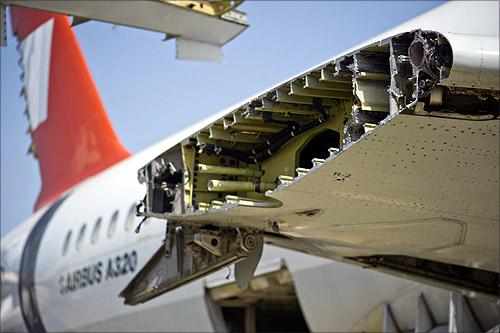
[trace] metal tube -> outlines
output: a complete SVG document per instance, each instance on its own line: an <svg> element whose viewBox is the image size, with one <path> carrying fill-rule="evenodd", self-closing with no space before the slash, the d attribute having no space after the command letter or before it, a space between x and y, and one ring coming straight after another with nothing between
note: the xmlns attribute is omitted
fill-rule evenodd
<svg viewBox="0 0 500 333"><path fill-rule="evenodd" d="M198 168L200 173L205 174L210 174L233 175L238 176L257 177L261 177L265 173L261 170L257 170L246 168L237 168L220 166L203 164L198 164Z"/></svg>
<svg viewBox="0 0 500 333"><path fill-rule="evenodd" d="M262 182L258 181L252 182L232 181L213 180L209 180L207 186L209 191L216 192L264 192L271 189L273 189L277 186L273 183L269 182Z"/></svg>

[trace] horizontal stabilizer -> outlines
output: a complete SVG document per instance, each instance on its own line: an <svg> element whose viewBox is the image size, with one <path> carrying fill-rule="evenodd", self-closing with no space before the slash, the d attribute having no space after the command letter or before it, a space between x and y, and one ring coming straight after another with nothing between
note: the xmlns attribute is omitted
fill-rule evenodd
<svg viewBox="0 0 500 333"><path fill-rule="evenodd" d="M223 59L221 48L245 30L248 26L246 14L235 9L243 1L217 1L213 3L209 1L180 1L160 0L121 2L111 0L91 1L87 0L71 1L66 0L54 1L20 0L1 0L4 5L13 5L42 10L74 17L73 26L91 20L100 21L158 32L177 38L177 59L216 62L221 63Z"/></svg>

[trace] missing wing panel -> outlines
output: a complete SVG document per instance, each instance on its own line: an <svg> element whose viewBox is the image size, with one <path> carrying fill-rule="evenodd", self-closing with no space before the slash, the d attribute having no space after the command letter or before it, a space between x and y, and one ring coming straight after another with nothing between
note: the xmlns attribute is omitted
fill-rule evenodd
<svg viewBox="0 0 500 333"><path fill-rule="evenodd" d="M446 261L468 265L463 259L451 254L431 253L451 244L458 246L464 241L458 236L441 246L443 237L406 241L400 234L408 231L393 228L385 234L367 235L372 246L362 248L351 241L354 230L347 227L356 221L375 225L393 221L396 211L404 221L415 219L412 212L436 206L437 212L449 212L448 193L443 194L441 200L430 202L415 190L429 180L400 175L417 175L423 172L416 164L426 163L427 167L441 167L443 156L458 157L456 169L464 174L471 171L471 165L490 165L488 153L461 163L465 137L462 120L486 120L498 117L499 86L492 85L491 76L495 69L492 53L474 54L462 48L460 42L470 41L471 36L445 36L437 32L419 30L401 34L337 58L271 89L238 107L159 155L139 170L139 181L146 185L146 195L138 210L139 215L167 220L167 230L185 230L194 239L207 232L232 245L219 252L205 247L206 260L201 263L193 244L177 241L176 250L187 266L178 266L167 248L161 250L133 281L124 294L132 303L144 301L237 261L244 278L238 284L244 286L251 277L260 256L259 251L242 252L239 233L252 234L261 239L264 232L288 239L288 247L334 258L345 258L369 254L418 252L421 256L438 257ZM159 289L143 289L153 275L169 266L170 277L162 280ZM455 177L451 183L442 175L436 179L432 172L426 177L440 184L434 192L456 188ZM440 127L440 140L427 145L430 136L444 117L450 124L450 128ZM423 158L416 160L413 142L425 142L421 149L434 152L419 151ZM498 186L479 187L478 183L467 189L483 193ZM350 230L343 235L332 232L331 223L343 226L335 230ZM486 49L495 47L490 39L482 44ZM403 244L387 241L392 237L402 240ZM428 207L417 205L422 201L429 202ZM498 153L498 148L492 148L491 157ZM307 213L289 215L299 209ZM372 204L374 209L367 216L366 211ZM498 52L495 70L498 76ZM385 136L391 129L397 132ZM481 207L492 208L484 202ZM483 138L482 145L490 145Z"/></svg>
<svg viewBox="0 0 500 333"><path fill-rule="evenodd" d="M280 203L267 197L265 192L275 190L279 185L292 182L329 158L345 149L382 123L388 117L403 113L457 117L495 117L498 113L499 87L490 87L488 72L491 68L479 68L471 88L456 85L471 77L473 61L464 62L461 48L453 49L449 39L437 32L419 30L402 34L354 52L294 78L288 82L274 88L222 117L156 158L139 171L139 181L148 185L143 215L164 218L209 212L236 205L260 207L279 207ZM458 46L474 37L452 36L451 42L459 39ZM483 55L478 55L486 65L493 61ZM465 78L457 79L456 71L464 71Z"/></svg>

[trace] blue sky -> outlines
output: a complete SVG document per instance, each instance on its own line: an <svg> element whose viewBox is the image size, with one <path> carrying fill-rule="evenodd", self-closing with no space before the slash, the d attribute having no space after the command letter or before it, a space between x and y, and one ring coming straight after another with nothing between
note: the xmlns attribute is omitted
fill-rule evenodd
<svg viewBox="0 0 500 333"><path fill-rule="evenodd" d="M95 22L85 23L74 28L79 41L114 128L128 149L135 153L191 124L337 54L377 34L439 5L443 1L388 1L384 2L326 1L278 1L247 1L239 8L248 14L250 27L238 37L223 48L225 64L216 64L180 61L175 60L175 45L173 41L162 42L162 34ZM1 234L2 236L30 215L40 187L39 171L36 160L26 154L31 139L26 133L27 121L23 113L26 103L19 96L21 85L16 42L12 35L8 18L8 46L1 49Z"/></svg>

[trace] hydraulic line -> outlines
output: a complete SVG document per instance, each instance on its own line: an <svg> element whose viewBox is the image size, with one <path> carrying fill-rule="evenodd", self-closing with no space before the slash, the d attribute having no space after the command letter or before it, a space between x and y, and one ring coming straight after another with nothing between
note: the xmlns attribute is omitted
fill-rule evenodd
<svg viewBox="0 0 500 333"><path fill-rule="evenodd" d="M261 170L255 170L247 168L237 168L221 166L216 165L198 164L199 172L203 174L209 174L232 175L240 176L255 177L260 177L265 173Z"/></svg>
<svg viewBox="0 0 500 333"><path fill-rule="evenodd" d="M273 190L276 186L276 184L272 182L261 182L260 180L252 181L236 181L214 180L209 180L207 186L209 191L214 192L253 192L262 193L268 190Z"/></svg>

